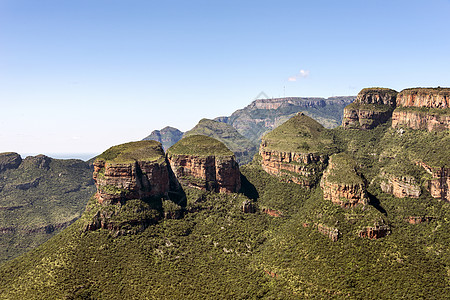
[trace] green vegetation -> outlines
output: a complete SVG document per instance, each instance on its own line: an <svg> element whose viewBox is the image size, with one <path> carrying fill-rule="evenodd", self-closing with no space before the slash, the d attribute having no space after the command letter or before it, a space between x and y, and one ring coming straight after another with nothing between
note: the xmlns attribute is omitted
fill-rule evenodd
<svg viewBox="0 0 450 300"><path fill-rule="evenodd" d="M250 162L253 156L257 151L257 146L251 142L239 133L235 128L228 124L207 119L202 119L195 127L185 133L184 137L195 135L203 135L211 137L216 139L224 143L228 149L230 149L235 155L237 160L240 164L244 164Z"/></svg>
<svg viewBox="0 0 450 300"><path fill-rule="evenodd" d="M319 98L299 98L289 104L286 98L286 103L275 109L263 109L254 107L253 103L246 107L236 111L229 117L217 118L236 128L238 132L255 144L259 144L262 136L269 131L283 123L300 112L301 112L313 118L327 128L333 128L339 126L342 122L343 110L345 106L353 101L356 97L353 96L349 97L336 97L327 99Z"/></svg>
<svg viewBox="0 0 450 300"><path fill-rule="evenodd" d="M450 116L450 108L439 108L419 107L413 107L409 106L407 107L399 106L394 110L398 111L415 112L424 115L429 115L446 116Z"/></svg>
<svg viewBox="0 0 450 300"><path fill-rule="evenodd" d="M393 108L390 106L389 105L377 104L370 103L370 104L367 103L353 102L346 107L346 109L351 110L364 110L378 112L378 113L383 112L393 111Z"/></svg>
<svg viewBox="0 0 450 300"><path fill-rule="evenodd" d="M160 143L153 140L149 141L145 141L131 142L111 147L96 158L98 160L103 160L107 162L120 163L128 163L133 162L139 160L151 161L155 161L160 162L164 160L164 153Z"/></svg>
<svg viewBox="0 0 450 300"><path fill-rule="evenodd" d="M401 91L402 94L410 95L411 94L419 94L417 93L424 94L433 94L450 95L450 88L444 88L440 87L434 88L429 87L431 88L408 88Z"/></svg>
<svg viewBox="0 0 450 300"><path fill-rule="evenodd" d="M192 135L184 138L168 149L167 152L170 155L185 155L208 156L230 156L234 154L221 142L213 138L203 135Z"/></svg>
<svg viewBox="0 0 450 300"><path fill-rule="evenodd" d="M332 133L315 120L301 113L300 113L290 119L264 136L262 138L267 148L273 150L286 152L307 153L314 153L329 154L335 152L336 150Z"/></svg>
<svg viewBox="0 0 450 300"><path fill-rule="evenodd" d="M56 233L80 217L90 196L94 193L95 189L92 178L92 169L89 164L79 160L65 160L53 159L42 157L29 157L23 160L18 168L6 170L0 173L0 263L17 256L28 251L49 239Z"/></svg>
<svg viewBox="0 0 450 300"><path fill-rule="evenodd" d="M330 158L330 163L334 167L328 170L327 180L331 182L345 184L351 184L355 185L364 183L362 179L357 172L357 163L349 154L345 153L341 153L335 154Z"/></svg>

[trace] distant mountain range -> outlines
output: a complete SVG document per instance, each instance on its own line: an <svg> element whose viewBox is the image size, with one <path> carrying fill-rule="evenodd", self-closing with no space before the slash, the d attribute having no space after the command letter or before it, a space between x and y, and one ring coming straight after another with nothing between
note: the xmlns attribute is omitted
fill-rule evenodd
<svg viewBox="0 0 450 300"><path fill-rule="evenodd" d="M184 136L195 134L202 134L213 137L225 143L235 154L240 164L246 163L250 161L255 153L263 134L273 129L286 121L299 112L301 112L313 118L327 128L333 128L339 126L342 122L343 108L355 100L357 96L347 96L343 97L320 98L312 97L308 98L300 97L272 98L273 99L257 99L244 108L236 111L230 116L226 116L218 117L212 120L203 119L192 129L186 134L175 128L169 126L159 130L155 130L142 140L155 140L161 143L165 150L174 144ZM215 121L230 125L228 127L212 122Z"/></svg>

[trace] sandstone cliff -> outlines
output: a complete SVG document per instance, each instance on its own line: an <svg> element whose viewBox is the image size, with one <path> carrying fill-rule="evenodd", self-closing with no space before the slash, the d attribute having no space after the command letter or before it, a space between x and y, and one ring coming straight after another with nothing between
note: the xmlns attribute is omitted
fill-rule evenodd
<svg viewBox="0 0 450 300"><path fill-rule="evenodd" d="M414 177L406 175L402 176L397 176L389 174L383 172L381 175L382 179L380 185L383 192L391 194L398 198L403 198L408 197L413 198L417 198L421 195L421 190L420 186L416 181Z"/></svg>
<svg viewBox="0 0 450 300"><path fill-rule="evenodd" d="M390 119L392 115L392 112L396 105L396 99L397 93L395 90L383 88L366 88L359 92L355 101L344 108L344 115L342 125L344 128L357 129L371 129L379 125L384 123Z"/></svg>
<svg viewBox="0 0 450 300"><path fill-rule="evenodd" d="M169 174L163 151L161 144L155 141L143 141L139 142L129 143L110 148L97 158L94 164L94 172L93 177L98 190L96 196L100 204L106 205L120 203L130 199L143 199L155 196L160 196L167 195L169 188Z"/></svg>
<svg viewBox="0 0 450 300"><path fill-rule="evenodd" d="M450 201L450 192L449 188L450 184L450 168L446 166L440 167L432 167L423 162L417 162L417 164L423 167L432 177L428 182L428 189L432 196L432 197L440 199L446 201Z"/></svg>
<svg viewBox="0 0 450 300"><path fill-rule="evenodd" d="M326 166L329 154L335 151L333 140L330 136L327 136L327 130L320 124L316 121L301 112L269 133L263 136L259 152L261 159L261 166L269 174L278 176L283 181L296 183L308 188L312 187L317 183L321 173Z"/></svg>
<svg viewBox="0 0 450 300"><path fill-rule="evenodd" d="M405 89L398 94L397 105L397 109L393 112L392 119L392 127L396 128L404 126L414 129L424 129L430 131L440 131L450 129L450 88L415 88L411 89Z"/></svg>
<svg viewBox="0 0 450 300"><path fill-rule="evenodd" d="M193 135L184 138L167 150L167 157L171 167L176 177L181 183L204 190L228 193L235 193L239 191L241 186L239 167L232 152L221 142L210 137L198 135Z"/></svg>
<svg viewBox="0 0 450 300"><path fill-rule="evenodd" d="M368 202L368 198L366 190L366 183L357 172L356 167L356 162L349 155L342 153L331 156L328 167L327 168L323 175L320 185L323 191L323 199L330 201L343 207L353 207L357 205L366 205Z"/></svg>

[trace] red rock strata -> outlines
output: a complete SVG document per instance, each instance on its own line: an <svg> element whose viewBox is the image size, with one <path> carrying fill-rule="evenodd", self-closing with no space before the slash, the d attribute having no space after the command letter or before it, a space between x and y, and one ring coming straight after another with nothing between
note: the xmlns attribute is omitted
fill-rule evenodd
<svg viewBox="0 0 450 300"><path fill-rule="evenodd" d="M420 196L421 192L420 186L418 185L413 177L409 176L396 177L392 175L388 174L382 174L383 178L382 182L380 184L381 189L383 192L391 194L398 198L403 198L408 197L413 198L417 198Z"/></svg>
<svg viewBox="0 0 450 300"><path fill-rule="evenodd" d="M432 175L432 179L428 181L428 189L431 194L433 198L437 198L446 201L450 201L450 192L449 188L450 184L450 168L443 167L439 168L434 168L422 162L417 162L417 164L423 167L426 171Z"/></svg>
<svg viewBox="0 0 450 300"><path fill-rule="evenodd" d="M359 237L364 238L374 239L378 239L386 236L390 234L390 230L389 226L385 225L377 225L373 227L367 227L359 232Z"/></svg>
<svg viewBox="0 0 450 300"><path fill-rule="evenodd" d="M239 191L241 186L239 166L235 160L234 156L222 156L218 157L214 156L204 156L186 155L168 154L167 156L171 167L175 175L180 182L200 189L224 193L234 193Z"/></svg>
<svg viewBox="0 0 450 300"><path fill-rule="evenodd" d="M94 161L94 170L93 177L97 187L97 191L96 196L99 202L103 204L113 204L132 199L141 199L159 195L167 195L169 188L169 178L167 166L165 162L160 163L145 161L137 161L130 163L114 163L106 162L102 160Z"/></svg>
<svg viewBox="0 0 450 300"><path fill-rule="evenodd" d="M287 182L293 182L308 188L314 186L317 176L317 174L323 170L328 159L328 155L319 155L312 153L281 152L267 149L264 140L261 144L259 152L262 158L261 165L264 171L272 175L278 176Z"/></svg>

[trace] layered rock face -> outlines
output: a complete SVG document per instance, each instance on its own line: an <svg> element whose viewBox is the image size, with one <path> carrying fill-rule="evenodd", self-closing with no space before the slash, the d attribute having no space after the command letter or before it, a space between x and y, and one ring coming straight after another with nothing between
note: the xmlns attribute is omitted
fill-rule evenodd
<svg viewBox="0 0 450 300"><path fill-rule="evenodd" d="M429 131L438 131L450 129L450 116L449 112L450 106L450 88L415 88L413 89L405 89L398 94L397 105L398 108L393 112L392 119L392 127L396 128L404 126L414 129L425 129Z"/></svg>
<svg viewBox="0 0 450 300"><path fill-rule="evenodd" d="M108 150L110 152L120 152L120 154L114 157L108 157L108 153L99 157L94 163L94 171L93 176L97 189L96 197L100 203L106 205L120 203L130 199L144 199L154 196L167 195L169 188L169 174L166 162L164 158L164 153L160 143L153 141L142 141L140 142L130 143L113 147Z"/></svg>
<svg viewBox="0 0 450 300"><path fill-rule="evenodd" d="M283 181L296 183L305 187L311 187L316 183L318 176L324 169L328 160L328 155L322 155L311 153L281 152L282 151L271 150L266 148L267 145L264 140L261 144L259 153L262 159L261 164L263 170L272 175L279 176Z"/></svg>
<svg viewBox="0 0 450 300"><path fill-rule="evenodd" d="M386 174L382 174L383 179L380 184L380 186L383 192L391 194L398 198L403 198L408 197L413 198L417 198L421 195L421 190L415 179L411 176L405 176L397 177L390 174Z"/></svg>
<svg viewBox="0 0 450 300"><path fill-rule="evenodd" d="M412 88L403 90L398 94L397 99L397 106L402 107L415 107L438 108L450 108L450 88Z"/></svg>
<svg viewBox="0 0 450 300"><path fill-rule="evenodd" d="M263 136L259 151L261 158L261 166L267 173L277 176L283 181L296 183L308 188L314 186L318 181L321 173L325 168L328 161L329 153L335 152L332 139L326 135L327 131L323 126L316 121L302 113L299 113L272 131Z"/></svg>
<svg viewBox="0 0 450 300"><path fill-rule="evenodd" d="M239 167L232 152L221 142L210 137L197 135L185 137L167 151L167 158L176 177L181 183L204 190L227 193L235 193L239 191L241 186Z"/></svg>
<svg viewBox="0 0 450 300"><path fill-rule="evenodd" d="M397 92L394 90L383 88L368 88L360 91L355 101L344 109L344 115L342 125L344 128L357 129L371 129L389 120L392 115L392 112L396 105L396 100Z"/></svg>
<svg viewBox="0 0 450 300"><path fill-rule="evenodd" d="M433 198L435 198L450 202L450 192L449 188L450 184L450 168L446 167L432 167L428 165L423 162L417 162L417 164L424 168L428 173L432 175L432 179L428 180L428 190L431 194Z"/></svg>
<svg viewBox="0 0 450 300"><path fill-rule="evenodd" d="M364 238L374 239L378 239L386 236L390 234L390 227L386 225L378 225L371 227L367 227L364 229L359 231L359 237Z"/></svg>
<svg viewBox="0 0 450 300"><path fill-rule="evenodd" d="M353 207L357 205L366 205L368 202L368 198L366 190L366 185L363 179L356 173L356 162L346 154L341 153L333 155L330 159L328 167L324 173L320 185L323 191L323 199L330 201L343 207Z"/></svg>

